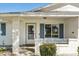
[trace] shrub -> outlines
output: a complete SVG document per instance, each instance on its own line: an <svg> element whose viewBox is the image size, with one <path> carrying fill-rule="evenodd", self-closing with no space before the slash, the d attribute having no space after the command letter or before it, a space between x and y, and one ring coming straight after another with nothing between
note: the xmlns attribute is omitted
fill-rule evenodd
<svg viewBox="0 0 79 59"><path fill-rule="evenodd" d="M56 54L56 45L54 44L42 44L44 45L40 45L40 52L41 56L55 56Z"/></svg>
<svg viewBox="0 0 79 59"><path fill-rule="evenodd" d="M79 56L79 46L77 49L77 50Z"/></svg>
<svg viewBox="0 0 79 59"><path fill-rule="evenodd" d="M6 50L5 48L0 48L0 52L2 52Z"/></svg>

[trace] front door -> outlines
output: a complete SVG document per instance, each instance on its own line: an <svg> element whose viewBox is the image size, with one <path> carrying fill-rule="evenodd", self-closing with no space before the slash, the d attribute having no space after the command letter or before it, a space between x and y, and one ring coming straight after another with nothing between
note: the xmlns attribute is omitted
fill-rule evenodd
<svg viewBox="0 0 79 59"><path fill-rule="evenodd" d="M27 24L27 44L33 44L34 43L35 35L35 24Z"/></svg>

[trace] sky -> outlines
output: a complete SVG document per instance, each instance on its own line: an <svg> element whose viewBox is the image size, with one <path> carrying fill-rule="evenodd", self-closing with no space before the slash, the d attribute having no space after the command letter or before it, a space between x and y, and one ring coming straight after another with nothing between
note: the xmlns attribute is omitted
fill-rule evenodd
<svg viewBox="0 0 79 59"><path fill-rule="evenodd" d="M35 8L41 7L49 4L45 3L0 3L0 13L10 12L14 12L25 11L29 11Z"/></svg>

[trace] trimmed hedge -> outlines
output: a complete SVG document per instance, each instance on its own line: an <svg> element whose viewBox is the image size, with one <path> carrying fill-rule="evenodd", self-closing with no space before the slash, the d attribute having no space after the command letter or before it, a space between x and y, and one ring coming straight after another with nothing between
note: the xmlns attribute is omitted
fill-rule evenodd
<svg viewBox="0 0 79 59"><path fill-rule="evenodd" d="M56 54L56 45L54 44L42 44L44 45L40 45L40 52L41 56L55 56Z"/></svg>

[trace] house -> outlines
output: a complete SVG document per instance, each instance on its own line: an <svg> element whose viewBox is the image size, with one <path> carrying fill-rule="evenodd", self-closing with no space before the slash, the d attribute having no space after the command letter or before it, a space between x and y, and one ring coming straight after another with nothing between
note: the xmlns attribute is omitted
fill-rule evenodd
<svg viewBox="0 0 79 59"><path fill-rule="evenodd" d="M77 53L77 48L79 45L79 4L77 3L52 3L54 4L49 4L46 6L39 8L33 9L32 11L26 12L19 12L11 13L13 12L7 13L1 13L0 16L0 46L7 45L5 46L10 45L11 45L13 49L13 53L17 53L20 51L18 50L20 45L29 44L35 44L35 52L38 53L38 47L40 42L44 42L48 43L46 42L56 43L57 47L57 51L58 55L61 54L61 55L63 54L67 55L65 54L69 54L76 55Z"/></svg>

